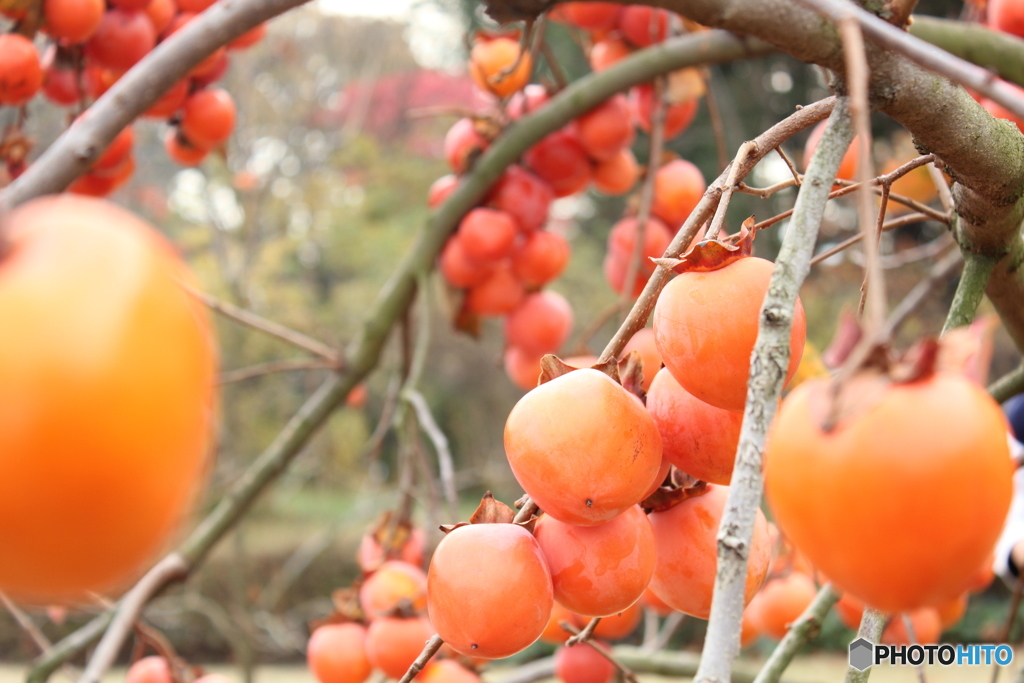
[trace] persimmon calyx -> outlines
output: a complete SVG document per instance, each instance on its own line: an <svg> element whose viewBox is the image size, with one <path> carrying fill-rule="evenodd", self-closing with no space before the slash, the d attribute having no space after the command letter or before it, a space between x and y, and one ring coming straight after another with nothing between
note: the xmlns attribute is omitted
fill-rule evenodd
<svg viewBox="0 0 1024 683"><path fill-rule="evenodd" d="M739 232L723 240L706 239L694 245L680 258L667 258L651 259L656 264L680 274L688 272L707 272L721 269L740 259L751 256L753 251L753 242L756 232L753 228L755 224L753 217L749 217L743 223Z"/></svg>
<svg viewBox="0 0 1024 683"><path fill-rule="evenodd" d="M668 479L672 485L660 487L639 504L647 512L662 512L673 508L686 500L705 494L708 490L706 482L694 478L674 468Z"/></svg>
<svg viewBox="0 0 1024 683"><path fill-rule="evenodd" d="M515 522L516 512L507 505L495 498L491 492L487 491L482 498L480 503L468 522L460 522L449 525L441 525L440 530L446 534L460 527L476 524L515 524L524 528L532 534L537 519L536 515L523 522Z"/></svg>

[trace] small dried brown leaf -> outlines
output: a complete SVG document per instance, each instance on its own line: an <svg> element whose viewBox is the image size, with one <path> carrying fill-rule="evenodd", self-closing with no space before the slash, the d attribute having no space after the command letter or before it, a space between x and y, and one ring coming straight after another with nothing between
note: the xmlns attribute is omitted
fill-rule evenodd
<svg viewBox="0 0 1024 683"><path fill-rule="evenodd" d="M363 621L365 617L359 598L359 586L362 581L358 581L351 586L334 590L331 595L332 602L335 610L335 615L340 619L329 623L343 623L346 621Z"/></svg>
<svg viewBox="0 0 1024 683"><path fill-rule="evenodd" d="M480 503L477 509L470 518L470 524L507 523L512 523L515 517L515 513L512 508L494 498L492 493L488 490L482 498Z"/></svg>
<svg viewBox="0 0 1024 683"><path fill-rule="evenodd" d="M638 351L634 350L625 355L627 356L618 362L618 373L622 385L626 390L635 395L646 405L646 393L643 388L644 376L643 361Z"/></svg>
<svg viewBox="0 0 1024 683"><path fill-rule="evenodd" d="M597 363L590 368L605 374L616 382L621 384L618 361L614 360L610 360L602 363Z"/></svg>
<svg viewBox="0 0 1024 683"><path fill-rule="evenodd" d="M467 522L460 522L453 524L448 524L440 525L439 528L442 532L442 533L447 534L454 530L463 526L467 526L471 523Z"/></svg>
<svg viewBox="0 0 1024 683"><path fill-rule="evenodd" d="M543 356L540 362L541 372L539 380L539 384L543 384L576 370L580 368L569 365L553 354L548 354Z"/></svg>
<svg viewBox="0 0 1024 683"><path fill-rule="evenodd" d="M659 512L671 509L688 499L702 495L708 491L706 482L698 481L691 486L675 488L662 487L658 489L646 499L640 503L641 507L648 511Z"/></svg>
<svg viewBox="0 0 1024 683"><path fill-rule="evenodd" d="M745 221L739 232L723 241L715 239L706 239L694 245L671 269L680 274L688 272L707 272L721 269L740 259L750 256L752 252L755 232L749 228L753 225L752 218ZM667 262L657 264L666 267L670 267Z"/></svg>

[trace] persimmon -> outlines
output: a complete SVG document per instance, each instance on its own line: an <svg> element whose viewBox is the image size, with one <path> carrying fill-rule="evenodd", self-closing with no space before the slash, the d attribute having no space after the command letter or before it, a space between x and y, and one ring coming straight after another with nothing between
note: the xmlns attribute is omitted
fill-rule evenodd
<svg viewBox="0 0 1024 683"><path fill-rule="evenodd" d="M661 465L654 481L645 493L641 500L644 500L653 494L665 481L672 467L671 462L663 457ZM585 367L591 366L595 363L590 363L590 365Z"/></svg>
<svg viewBox="0 0 1024 683"><path fill-rule="evenodd" d="M129 126L122 130L92 164L91 171L100 174L114 170L124 162L131 153L134 145L134 129Z"/></svg>
<svg viewBox="0 0 1024 683"><path fill-rule="evenodd" d="M705 493L688 499L666 511L650 513L649 518L654 529L658 555L650 586L656 595L675 609L699 618L707 619L710 612L717 565L717 535L729 491L728 487L709 484ZM748 569L745 587L745 603L749 604L764 582L771 555L771 545L766 521L759 509L756 513L754 533L748 556Z"/></svg>
<svg viewBox="0 0 1024 683"><path fill-rule="evenodd" d="M662 365L660 354L657 349L655 336L652 328L644 328L636 333L627 343L623 349L621 358L624 358L633 351L637 351L641 359L644 377L642 387L645 392L649 390Z"/></svg>
<svg viewBox="0 0 1024 683"><path fill-rule="evenodd" d="M462 173L466 171L482 151L488 147L490 141L477 131L474 121L468 117L457 120L448 131L444 140L444 153L450 167L457 173Z"/></svg>
<svg viewBox="0 0 1024 683"><path fill-rule="evenodd" d="M100 66L117 71L126 71L152 50L156 43L157 37L156 31L149 19L144 13L135 11L114 8L105 12L99 25L86 44L85 55Z"/></svg>
<svg viewBox="0 0 1024 683"><path fill-rule="evenodd" d="M44 27L47 33L56 39L71 44L82 43L91 37L99 27L106 7L103 0L44 0L42 7L45 21Z"/></svg>
<svg viewBox="0 0 1024 683"><path fill-rule="evenodd" d="M507 97L520 90L528 83L532 72L532 59L529 53L523 53L518 41L504 36L488 40L478 40L471 50L469 65L470 76L478 87L500 98Z"/></svg>
<svg viewBox="0 0 1024 683"><path fill-rule="evenodd" d="M362 683L371 675L372 667L366 653L367 632L363 626L355 623L327 624L318 628L313 632L308 643L306 652L308 665L313 674L320 683Z"/></svg>
<svg viewBox="0 0 1024 683"><path fill-rule="evenodd" d="M164 119L169 117L179 110L184 103L188 95L189 87L189 83L188 79L182 79L169 88L143 115L142 117Z"/></svg>
<svg viewBox="0 0 1024 683"><path fill-rule="evenodd" d="M494 262L510 255L515 243L517 227L513 218L505 212L487 208L479 207L470 211L460 222L457 233L459 242L467 258L478 263Z"/></svg>
<svg viewBox="0 0 1024 683"><path fill-rule="evenodd" d="M520 526L512 524L473 524L457 528L447 534L435 550L428 572L428 613L438 633L456 652L470 657L492 659L509 656L524 649L537 640L545 629L552 611L553 595L551 577L541 549L533 536Z"/></svg>
<svg viewBox="0 0 1024 683"><path fill-rule="evenodd" d="M765 454L765 493L779 528L840 590L893 614L940 603L958 596L995 545L1008 512L1013 488L1005 419L997 403L961 373L937 372L904 383L891 383L868 372L853 377L842 393L845 408L827 431L823 428L834 401L830 379L810 379L792 392L783 403L769 437ZM846 524L844 534L834 533L839 524ZM965 494L963 482L970 481L970 495Z"/></svg>
<svg viewBox="0 0 1024 683"><path fill-rule="evenodd" d="M670 102L666 104L664 123L664 136L667 141L677 136L689 127L696 115L699 103L697 97L680 102ZM654 91L652 85L642 84L631 89L629 95L632 114L638 127L646 133L650 133L654 103Z"/></svg>
<svg viewBox="0 0 1024 683"><path fill-rule="evenodd" d="M858 631L865 607L864 603L860 600L848 593L844 593L834 607L837 615L842 623L851 630Z"/></svg>
<svg viewBox="0 0 1024 683"><path fill-rule="evenodd" d="M656 551L653 531L647 517L635 504L605 524L591 527L581 527L563 523L545 514L537 522L535 534L551 572L555 600L579 615L604 617L619 613L636 602L647 587L654 569Z"/></svg>
<svg viewBox="0 0 1024 683"><path fill-rule="evenodd" d="M221 69L221 61L226 59L226 48L221 45L188 72L188 76L201 80ZM196 12L182 10L175 15L164 29L162 38L166 39L183 28L198 16ZM201 82L200 87L206 84Z"/></svg>
<svg viewBox="0 0 1024 683"><path fill-rule="evenodd" d="M994 566L994 553L990 553L978 567L974 573L965 585L965 590L970 593L980 593L987 589L991 584L995 577Z"/></svg>
<svg viewBox="0 0 1024 683"><path fill-rule="evenodd" d="M759 631L777 640L781 640L786 634L791 623L797 620L815 598L817 590L811 578L801 572L792 572L785 576L768 581L757 595L751 606L752 611L751 616Z"/></svg>
<svg viewBox="0 0 1024 683"><path fill-rule="evenodd" d="M658 9L643 5L631 5L624 8L619 18L619 29L629 42L638 47L646 47L665 40L667 36L671 21L671 13L663 9Z"/></svg>
<svg viewBox="0 0 1024 683"><path fill-rule="evenodd" d="M182 133L193 145L207 150L221 145L227 141L234 128L236 116L235 103L228 92L218 88L197 91L185 100L180 126Z"/></svg>
<svg viewBox="0 0 1024 683"><path fill-rule="evenodd" d="M442 251L439 262L439 267L444 279L456 288L467 288L479 285L486 281L495 268L492 264L474 261L467 255L460 239L456 236L448 241Z"/></svg>
<svg viewBox="0 0 1024 683"><path fill-rule="evenodd" d="M105 177L90 173L85 173L75 180L67 189L68 193L84 196L98 198L106 197L116 190L116 179L112 177Z"/></svg>
<svg viewBox="0 0 1024 683"><path fill-rule="evenodd" d="M381 617L373 621L367 630L365 649L366 657L373 668L383 671L389 678L401 679L422 651L427 641L434 635L435 631L428 619L423 617L407 618Z"/></svg>
<svg viewBox="0 0 1024 683"><path fill-rule="evenodd" d="M612 663L593 648L585 645L558 648L554 656L555 676L563 683L609 683L614 680L616 669Z"/></svg>
<svg viewBox="0 0 1024 683"><path fill-rule="evenodd" d="M1000 31L1006 32L1024 38L1024 6L1016 0L988 0L987 11L987 22L990 27Z"/></svg>
<svg viewBox="0 0 1024 683"><path fill-rule="evenodd" d="M459 181L458 176L452 174L448 174L437 179L431 186L428 191L428 197L427 204L429 208L435 208L441 205L448 199L458 186Z"/></svg>
<svg viewBox="0 0 1024 683"><path fill-rule="evenodd" d="M528 391L537 385L540 374L540 361L543 354L530 353L513 346L508 346L505 351L503 357L503 364L507 375L517 387Z"/></svg>
<svg viewBox="0 0 1024 683"><path fill-rule="evenodd" d="M43 81L42 90L43 94L50 102L62 106L68 106L80 102L81 94L79 89L77 72L68 65L61 64L59 59L55 59L56 48L50 48L43 60Z"/></svg>
<svg viewBox="0 0 1024 683"><path fill-rule="evenodd" d="M632 50L622 37L618 33L613 33L595 42L590 51L588 58L591 67L594 72L601 72L632 54Z"/></svg>
<svg viewBox="0 0 1024 683"><path fill-rule="evenodd" d="M665 617L675 612L674 608L667 604L648 587L641 597L640 603L646 608L652 610L661 617Z"/></svg>
<svg viewBox="0 0 1024 683"><path fill-rule="evenodd" d="M554 198L554 192L549 184L521 166L513 165L507 169L491 191L487 201L488 206L506 212L514 218L519 228L525 232L533 232L542 228L547 219L551 204Z"/></svg>
<svg viewBox="0 0 1024 683"><path fill-rule="evenodd" d="M617 94L575 120L581 145L592 158L599 161L606 161L615 157L632 144L635 136L635 130L631 120L629 105L626 96Z"/></svg>
<svg viewBox="0 0 1024 683"><path fill-rule="evenodd" d="M568 263L571 251L568 241L559 234L548 231L537 231L527 236L516 248L512 257L512 268L515 275L528 287L540 287L557 278L564 270Z"/></svg>
<svg viewBox="0 0 1024 683"><path fill-rule="evenodd" d="M564 197L585 189L590 179L590 162L586 152L580 143L577 135L569 130L564 129L550 134L528 150L523 157L524 163L538 176L549 184L556 197Z"/></svg>
<svg viewBox="0 0 1024 683"><path fill-rule="evenodd" d="M757 600L757 596L754 598L744 611L741 623L740 644L741 648L746 648L754 644L760 637L762 633L752 616L752 608Z"/></svg>
<svg viewBox="0 0 1024 683"><path fill-rule="evenodd" d="M584 526L603 524L639 502L654 480L662 462L660 437L652 419L638 399L605 374L592 368L570 372L537 387L520 399L507 418L504 435L505 450L513 473L520 484L542 510L559 521Z"/></svg>
<svg viewBox="0 0 1024 683"><path fill-rule="evenodd" d="M670 229L680 227L702 198L707 186L702 173L695 165L685 159L676 159L659 168L655 175L653 200L651 208L651 213L666 223Z"/></svg>
<svg viewBox="0 0 1024 683"><path fill-rule="evenodd" d="M356 558L361 569L365 572L372 572L378 570L386 561L384 551L380 544L373 534L366 533L361 539ZM397 552L397 559L412 566L418 567L422 564L426 538L423 529L418 527L413 527L404 543Z"/></svg>
<svg viewBox="0 0 1024 683"><path fill-rule="evenodd" d="M390 560L383 563L360 587L359 596L363 610L368 617L373 618L391 612L404 603L418 611L426 607L426 574L415 565L399 560Z"/></svg>
<svg viewBox="0 0 1024 683"><path fill-rule="evenodd" d="M960 621L966 613L968 606L968 593L964 593L951 600L940 604L935 607L940 619L940 631L946 631Z"/></svg>
<svg viewBox="0 0 1024 683"><path fill-rule="evenodd" d="M837 178L847 180L855 180L859 161L859 140L854 138L841 160L837 174ZM805 145L804 156L804 168L808 166L818 143L824 133L827 121L823 121L812 129Z"/></svg>
<svg viewBox="0 0 1024 683"><path fill-rule="evenodd" d="M148 656L140 659L133 663L127 671L125 679L126 683L172 683L171 671L167 659L161 656Z"/></svg>
<svg viewBox="0 0 1024 683"><path fill-rule="evenodd" d="M170 26L175 16L178 12L178 6L175 0L149 0L143 10L153 25L155 30L158 35L163 35Z"/></svg>
<svg viewBox="0 0 1024 683"><path fill-rule="evenodd" d="M536 111L544 106L549 101L550 96L545 87L539 84L529 84L520 91L516 93L509 99L507 107L507 114L513 120L517 120L525 115Z"/></svg>
<svg viewBox="0 0 1024 683"><path fill-rule="evenodd" d="M632 634L639 625L643 617L643 609L638 601L619 613L603 617L594 630L595 637L607 640L621 640ZM578 617L579 627L585 626L589 619L583 619Z"/></svg>
<svg viewBox="0 0 1024 683"><path fill-rule="evenodd" d="M623 6L613 2L569 2L561 5L562 15L566 21L586 30L609 30L616 26Z"/></svg>
<svg viewBox="0 0 1024 683"><path fill-rule="evenodd" d="M465 305L469 311L482 315L502 315L510 313L517 308L526 296L526 291L521 281L515 277L510 264L503 262L494 267L484 280L468 289Z"/></svg>
<svg viewBox="0 0 1024 683"><path fill-rule="evenodd" d="M942 628L941 621L938 611L933 608L921 608L908 613L913 633L913 639L908 631L902 614L893 615L884 629L880 639L881 643L891 645L909 645L913 643L928 645L937 644L941 635Z"/></svg>
<svg viewBox="0 0 1024 683"><path fill-rule="evenodd" d="M626 194L634 188L640 176L640 167L630 148L622 149L612 158L595 164L592 170L592 181L596 189L605 194L612 195L619 195Z"/></svg>
<svg viewBox="0 0 1024 683"><path fill-rule="evenodd" d="M698 399L684 389L676 380L668 369L664 368L657 373L648 391L646 405L661 433L664 457L681 470L699 479L713 483L725 485L730 484L743 416L741 412L723 410Z"/></svg>
<svg viewBox="0 0 1024 683"><path fill-rule="evenodd" d="M761 308L775 266L772 262L755 257L743 257L711 270L696 268L675 277L664 289L657 302L653 316L657 344L664 363L681 386L698 399L724 410L740 411L744 409L751 356L757 336ZM799 364L806 333L806 322L801 302L798 297L793 318L787 381L792 378Z"/></svg>
<svg viewBox="0 0 1024 683"><path fill-rule="evenodd" d="M506 317L505 328L505 337L510 344L530 353L539 354L554 352L564 343L572 329L573 317L570 304L562 295L550 290L544 290L527 296L519 306Z"/></svg>
<svg viewBox="0 0 1024 683"><path fill-rule="evenodd" d="M64 602L86 599L88 591L114 591L138 575L180 528L205 479L212 430L217 362L212 330L202 307L179 284L193 279L164 237L144 221L109 202L67 195L32 200L4 217L10 249L0 262L0 406L8 406L0 419L0 584L0 589L27 601Z"/></svg>
<svg viewBox="0 0 1024 683"><path fill-rule="evenodd" d="M421 674L415 679L421 683L480 683L480 677L457 662L450 659L429 662L424 668Z"/></svg>
<svg viewBox="0 0 1024 683"><path fill-rule="evenodd" d="M626 285L630 260L632 259L640 224L635 217L626 217L614 225L609 236L608 250L604 263L604 274L609 285L615 291L621 293ZM671 242L672 236L667 226L658 219L651 216L647 222L644 231L640 264L632 287L631 296L639 296L656 266L650 259L661 257Z"/></svg>
<svg viewBox="0 0 1024 683"><path fill-rule="evenodd" d="M33 97L43 85L43 72L38 53L30 40L16 33L0 34L0 105L21 105Z"/></svg>
<svg viewBox="0 0 1024 683"><path fill-rule="evenodd" d="M193 146L191 142L183 138L178 130L171 128L166 131L163 140L165 151L170 159L183 166L196 166L204 160L208 154L208 150Z"/></svg>
<svg viewBox="0 0 1024 683"><path fill-rule="evenodd" d="M566 622L575 625L580 621L579 617L565 607L554 601L550 616L540 637L543 642L558 645L564 644L566 640L570 638L572 634L560 626L561 622Z"/></svg>

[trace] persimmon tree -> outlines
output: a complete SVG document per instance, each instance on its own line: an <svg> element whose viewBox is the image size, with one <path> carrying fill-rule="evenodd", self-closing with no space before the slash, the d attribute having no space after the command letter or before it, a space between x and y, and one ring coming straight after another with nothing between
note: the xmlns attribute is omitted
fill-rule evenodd
<svg viewBox="0 0 1024 683"><path fill-rule="evenodd" d="M433 212L349 343L338 350L236 308L205 299L218 310L325 359L331 374L203 521L111 608L40 656L28 677L37 683L98 640L81 681L94 683L110 668L146 603L172 582L185 579L282 473L326 420L378 365L393 329L407 324L417 299L429 306L428 278L436 268L455 290L465 290L460 326L471 327L484 315L506 315L506 369L525 386L541 379L509 415L505 442L511 468L527 493L514 511L487 497L468 526L453 518L426 580L384 560L422 555L412 540L367 547L359 609L318 630L310 646L313 670L326 682L353 670L361 681L374 665L391 677L453 680L466 673L429 660L445 645L463 657L499 658L521 650L547 631L560 606L592 618L565 624L573 645L552 664L567 681L575 667L624 672L656 665L658 659L592 642L650 586L655 600L710 621L701 659L675 663L702 682L730 681L745 629L781 635L780 645L755 680L775 682L842 592L865 637L918 638L958 604L993 543L1009 499L1009 464L995 404L967 379L942 376L982 355L954 331L972 322L983 295L989 298L1018 348L1024 348L1024 241L1024 138L1015 125L996 118L966 91L970 88L1000 115L1024 118L1023 74L1024 41L989 29L912 16L914 0L668 0L648 5L491 0L484 7L499 23L521 22L519 38L480 40L471 52L472 78L495 97L495 112L458 122L445 148L456 178L443 179L432 191ZM809 497L821 444L861 420L867 407L935 402L936 410L955 393L950 419L936 421L937 442L959 414L977 414L978 431L936 482L952 493L963 474L984 468L990 493L970 529L953 517L932 532L960 539L956 567L930 547L895 543L875 550L888 559L905 551L937 571L894 578L825 561L836 550L819 524L867 500L864 495ZM62 136L0 192L0 258L15 259L21 244L20 208L92 174L131 124L228 44L299 3L294 0L220 0L180 25L129 67ZM718 178L694 192L695 167L680 159L661 166L663 140L686 128L695 108L698 68L777 52L826 68L836 95L805 106L734 151ZM638 188L637 212L616 225L604 270L627 314L599 357L566 362L547 354L563 345L572 322L570 302L541 288L564 267L566 245L541 230L552 197L576 194L590 184L611 195ZM833 378L809 383L784 404L777 427L785 458L764 449L785 385L798 369L805 323L797 292L808 273L828 200L856 192L866 268L860 322L848 329ZM945 257L928 280L889 316L877 252L881 230L905 225L911 217L886 220L886 206L897 201L950 227L964 267L940 343L926 342L902 358L889 353L894 329L960 259ZM753 188L744 179L764 160L794 135L822 123L807 169L781 185L800 187L792 211L764 222L730 226L726 211L737 192L769 197L783 187ZM589 56L594 72L550 93L527 87L533 61L542 55L554 75L559 65L545 52L544 25L555 18L595 32ZM199 89L184 106L169 155L190 164L229 135L234 110L222 90ZM416 385L424 363L423 346L410 352L389 421L404 440L427 434L439 456L442 485L457 515L448 447ZM584 601L558 566L572 562L575 544L600 544L608 554L642 555L617 594ZM884 112L911 132L921 156L875 176L868 116ZM715 436L714 452L698 463L662 443L696 423ZM898 195L893 184L930 164L943 209ZM749 256L754 234L789 217L775 264ZM636 132L625 116L630 106L651 147L645 178L628 148ZM760 511L766 470L770 504L788 540L774 540ZM875 608L909 613L903 633L881 632L886 620ZM1000 399L1024 390L1017 372L992 388ZM785 574L761 593L773 547ZM469 619L462 597L468 591L492 608ZM51 19L45 26L59 38L86 32ZM653 348L633 341L653 315ZM636 553L614 548L624 532L636 534ZM840 170L849 149L857 152L855 179ZM717 296L735 300L729 309L695 305ZM984 464L963 464L979 446L989 455ZM24 97L12 83L0 83L14 104ZM692 587L678 582L682 564L694 575ZM884 429L907 422L895 407ZM602 524L627 527L603 539ZM423 589L433 624L420 614ZM493 614L514 607L506 624ZM877 590L880 580L907 590ZM621 36L602 35L614 20ZM896 479L890 501L906 491Z"/></svg>

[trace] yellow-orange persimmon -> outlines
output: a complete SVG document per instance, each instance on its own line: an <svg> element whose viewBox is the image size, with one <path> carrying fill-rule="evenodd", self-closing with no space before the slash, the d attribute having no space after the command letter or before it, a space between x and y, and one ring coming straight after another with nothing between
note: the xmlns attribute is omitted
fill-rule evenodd
<svg viewBox="0 0 1024 683"><path fill-rule="evenodd" d="M473 524L453 529L439 544L432 558L428 573L428 613L437 632L453 650L468 657L491 659L509 656L526 648L540 637L551 615L553 596L551 577L542 552L534 537L522 527L512 524Z"/></svg>
<svg viewBox="0 0 1024 683"><path fill-rule="evenodd" d="M686 500L667 511L650 513L649 517L655 532L658 556L650 587L665 603L682 612L704 619L709 617L717 565L717 535L729 491L729 487L709 485L706 493ZM771 554L771 546L766 519L758 509L753 538L748 557L748 572L745 587L745 600L748 604L760 588L766 576Z"/></svg>
<svg viewBox="0 0 1024 683"><path fill-rule="evenodd" d="M600 638L608 640L619 640L625 638L634 632L641 622L643 615L643 609L640 603L636 602L618 614L608 616L601 619L594 631L594 636ZM578 625L582 628L589 622L588 618L577 617Z"/></svg>
<svg viewBox="0 0 1024 683"><path fill-rule="evenodd" d="M656 551L653 531L647 517L639 506L635 505L605 524L589 527L583 527L563 523L545 514L537 523L534 533L551 571L555 600L577 614L604 617L619 613L637 601L647 587L654 569Z"/></svg>
<svg viewBox="0 0 1024 683"><path fill-rule="evenodd" d="M366 655L366 629L362 625L353 623L323 625L313 632L307 646L307 662L316 679L321 683L361 683L370 677L372 666Z"/></svg>
<svg viewBox="0 0 1024 683"><path fill-rule="evenodd" d="M522 54L519 42L510 38L499 37L492 40L478 41L473 47L470 57L470 75L478 87L499 97L507 97L522 89L529 81L532 70L532 59L529 53Z"/></svg>
<svg viewBox="0 0 1024 683"><path fill-rule="evenodd" d="M180 286L192 278L170 245L148 223L103 200L64 195L31 201L4 217L7 245L0 262L0 458L0 590L29 601L71 601L85 598L88 591L112 592L136 577L166 544L183 521L204 479L214 406L216 367L214 340L204 309Z"/></svg>
<svg viewBox="0 0 1024 683"><path fill-rule="evenodd" d="M997 403L973 382L959 374L939 372L909 383L887 384L867 372L848 383L830 431L823 428L833 405L831 381L824 379L812 380L795 389L784 401L768 439L765 460L766 496L780 530L840 589L884 611L896 613L941 603L960 594L994 547L1006 517L1012 496L1012 472L1005 419Z"/></svg>
<svg viewBox="0 0 1024 683"><path fill-rule="evenodd" d="M406 672L419 655L428 639L434 635L434 630L429 620L423 617L406 618L383 617L373 620L367 631L366 644L366 656L372 666L384 672L389 678L400 679Z"/></svg>
<svg viewBox="0 0 1024 683"><path fill-rule="evenodd" d="M504 435L505 450L514 475L522 487L547 514L564 523L588 526L604 523L639 502L652 485L662 464L661 443L657 428L641 402L611 378L596 369L573 370L528 392L512 410L507 420Z"/></svg>
<svg viewBox="0 0 1024 683"><path fill-rule="evenodd" d="M410 607L418 611L426 607L426 574L418 567L407 562L399 560L391 560L383 563L361 586L359 596L363 611L371 619L385 614L401 606Z"/></svg>
<svg viewBox="0 0 1024 683"><path fill-rule="evenodd" d="M815 598L817 590L811 578L799 572L792 572L786 576L768 581L752 602L748 609L751 618L761 632L777 640L781 640L786 634L791 623L797 620Z"/></svg>

